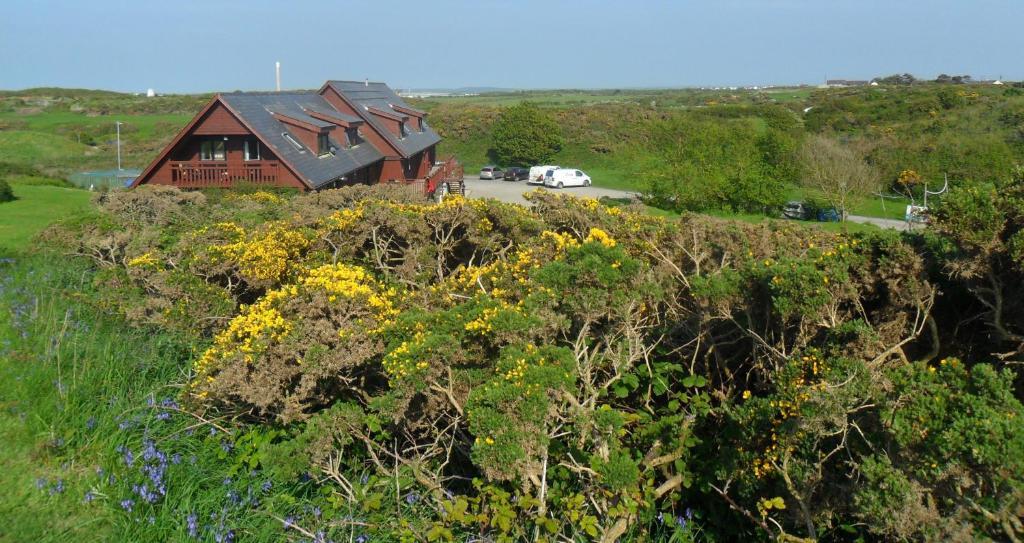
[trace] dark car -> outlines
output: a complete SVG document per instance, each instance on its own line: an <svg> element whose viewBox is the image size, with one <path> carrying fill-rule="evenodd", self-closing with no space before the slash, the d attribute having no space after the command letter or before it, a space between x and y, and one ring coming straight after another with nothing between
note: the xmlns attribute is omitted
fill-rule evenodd
<svg viewBox="0 0 1024 543"><path fill-rule="evenodd" d="M529 177L529 170L525 168L517 167L507 168L504 172L504 180L509 181L514 181L527 180Z"/></svg>

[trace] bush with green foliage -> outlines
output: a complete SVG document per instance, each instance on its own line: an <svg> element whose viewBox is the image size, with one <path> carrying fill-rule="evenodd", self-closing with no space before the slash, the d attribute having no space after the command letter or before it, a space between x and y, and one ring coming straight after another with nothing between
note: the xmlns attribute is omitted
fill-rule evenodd
<svg viewBox="0 0 1024 543"><path fill-rule="evenodd" d="M521 102L502 111L494 123L492 131L492 142L494 155L502 165L515 165L528 166L547 162L559 151L563 143L561 127L551 115L530 102Z"/></svg>
<svg viewBox="0 0 1024 543"><path fill-rule="evenodd" d="M914 245L894 234L836 235L784 222L747 225L689 215L673 222L592 200L535 192L531 209L490 201L453 198L432 206L411 192L357 188L302 195L207 193L205 197L146 188L105 196L95 217L49 231L51 245L86 257L95 267L87 300L136 324L174 331L194 347L176 402L200 421L215 421L224 477L266 479L283 493L265 505L227 506L233 524L265 511L308 511L290 523L324 530L326 537L450 541L479 536L497 540L688 540L1013 538L1024 534L1015 517L1024 499L1024 417L1011 367L988 355L983 338L946 338L928 328L962 309L944 305L936 286L953 291L955 277L935 275L935 245ZM129 519L181 510L171 492L138 511L115 512ZM140 484L136 472L109 462L119 479ZM116 494L124 489L104 483L98 489Z"/></svg>
<svg viewBox="0 0 1024 543"><path fill-rule="evenodd" d="M0 178L0 203L12 201L16 198L11 187L9 183L4 179Z"/></svg>

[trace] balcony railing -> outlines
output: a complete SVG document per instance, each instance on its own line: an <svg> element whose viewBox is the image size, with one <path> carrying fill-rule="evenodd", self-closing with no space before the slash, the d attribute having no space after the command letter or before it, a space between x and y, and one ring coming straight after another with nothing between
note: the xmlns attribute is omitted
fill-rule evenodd
<svg viewBox="0 0 1024 543"><path fill-rule="evenodd" d="M261 184L271 184L277 182L279 178L279 161L264 161L248 163L241 165L229 165L224 162L170 161L172 185L191 187L225 187L239 182Z"/></svg>
<svg viewBox="0 0 1024 543"><path fill-rule="evenodd" d="M463 193L463 184L464 182L463 167L453 156L448 158L435 164L424 181L424 190L427 195L433 195L441 183L448 183L450 191L459 194Z"/></svg>

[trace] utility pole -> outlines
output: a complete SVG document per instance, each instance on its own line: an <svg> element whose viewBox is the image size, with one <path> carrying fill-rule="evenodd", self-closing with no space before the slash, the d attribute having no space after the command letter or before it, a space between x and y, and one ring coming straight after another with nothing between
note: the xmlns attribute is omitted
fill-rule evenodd
<svg viewBox="0 0 1024 543"><path fill-rule="evenodd" d="M124 124L119 121L115 121L117 133L117 169L119 173L122 169L121 164L121 154L120 131L120 124Z"/></svg>

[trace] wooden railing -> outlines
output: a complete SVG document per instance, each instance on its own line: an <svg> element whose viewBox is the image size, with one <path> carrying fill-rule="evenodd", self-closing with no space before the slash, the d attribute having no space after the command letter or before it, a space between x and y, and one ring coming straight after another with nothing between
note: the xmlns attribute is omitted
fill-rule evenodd
<svg viewBox="0 0 1024 543"><path fill-rule="evenodd" d="M437 188L444 182L448 183L450 191L459 194L463 194L464 172L463 166L453 157L448 157L447 159L434 165L424 182L424 191L428 196L433 195Z"/></svg>
<svg viewBox="0 0 1024 543"><path fill-rule="evenodd" d="M222 187L231 185L238 182L244 182L262 184L271 184L277 182L279 178L279 161L264 161L248 163L241 165L229 165L225 162L170 161L172 185L194 187Z"/></svg>

